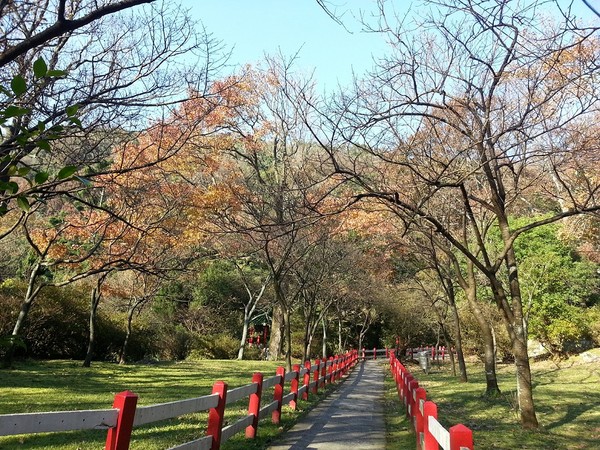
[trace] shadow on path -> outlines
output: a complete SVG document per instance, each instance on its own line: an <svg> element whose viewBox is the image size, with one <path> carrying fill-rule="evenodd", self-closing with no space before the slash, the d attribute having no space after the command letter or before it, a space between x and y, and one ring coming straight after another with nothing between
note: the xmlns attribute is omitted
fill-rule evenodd
<svg viewBox="0 0 600 450"><path fill-rule="evenodd" d="M277 444L268 449L273 450L322 450L347 450L351 446L353 450L364 449L385 449L385 428L383 404L383 397L384 391L383 382L384 378L383 367L385 360L370 360L359 364L337 390L320 403L289 431L285 433Z"/></svg>

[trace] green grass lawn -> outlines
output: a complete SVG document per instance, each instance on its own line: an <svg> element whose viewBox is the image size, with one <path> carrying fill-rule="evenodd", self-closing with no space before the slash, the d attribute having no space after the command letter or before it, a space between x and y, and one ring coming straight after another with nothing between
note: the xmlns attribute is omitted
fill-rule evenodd
<svg viewBox="0 0 600 450"><path fill-rule="evenodd" d="M90 369L82 368L79 361L54 361L18 363L13 370L0 370L0 414L85 409L103 409L111 407L115 393L129 389L139 395L138 405L143 406L210 394L214 380L224 380L231 388L251 383L252 372L261 371L266 378L274 375L276 368L280 363L260 361L218 361L163 363L152 365L119 365L108 363L94 363ZM207 413L197 413L134 429L130 448L142 450L165 449L203 436L206 428ZM103 449L107 431L89 431L0 437L0 449ZM251 442L245 440L242 433L234 437L222 447L227 450L265 448L268 442L289 427L321 397L322 393L316 397L312 394L310 402L300 402L298 412L284 407L280 426L272 425L268 419L261 421L258 440ZM246 414L247 401L239 405L228 405L225 419L233 422L237 416ZM273 398L266 395L265 401Z"/></svg>
<svg viewBox="0 0 600 450"><path fill-rule="evenodd" d="M449 364L441 368L435 367L427 376L415 364L408 367L418 379L420 386L426 389L428 399L437 403L440 422L447 428L460 422L473 430L475 448L489 450L529 449L542 450L600 449L600 363L582 363L580 357L575 357L557 364L550 361L532 363L534 386L534 397L540 429L535 431L526 431L521 429L515 406L516 398L516 383L513 365L500 365L498 369L499 383L503 394L497 398L488 398L481 395L486 388L482 364L469 364L469 384L461 383L451 375ZM407 447L406 430L410 427L409 422L399 415L388 413L388 449L401 449L414 448L414 434L410 433L413 447ZM388 407L388 411L400 409L392 379L388 375L386 385L388 403L395 402L394 406Z"/></svg>
<svg viewBox="0 0 600 450"><path fill-rule="evenodd" d="M428 398L438 403L440 422L447 427L461 423L473 429L476 448L485 450L504 449L566 450L577 449L600 449L600 364L582 364L578 358L561 363L543 362L533 364L536 406L541 429L530 433L521 429L514 408L514 369L512 365L499 366L499 380L503 395L497 398L481 397L485 387L482 365L469 365L470 383L462 384L452 377L448 365L441 368L435 367L427 376L415 366L409 366L427 392ZM91 369L80 368L80 362L70 361L29 362L16 365L15 369L0 371L0 414L23 412L110 408L115 393L128 389L139 395L139 405L147 405L209 394L215 380L225 380L231 388L248 384L254 371L262 371L266 377L273 376L278 363L257 361L224 361L220 360L146 365L119 365L96 362ZM206 425L206 413L188 415L134 429L131 449L164 449L203 436ZM0 438L0 449L100 449L104 447L105 430L6 437ZM264 449L285 429L289 428L323 396L322 391L318 397L311 396L311 402L301 402L296 413L285 407L278 427L264 419L259 427L259 438L254 441L245 440L242 432L223 445L224 450L249 449ZM384 396L386 409L388 449L411 450L416 446L410 423L401 412L393 380L387 376ZM236 416L245 414L246 403L230 406L226 420L234 421Z"/></svg>

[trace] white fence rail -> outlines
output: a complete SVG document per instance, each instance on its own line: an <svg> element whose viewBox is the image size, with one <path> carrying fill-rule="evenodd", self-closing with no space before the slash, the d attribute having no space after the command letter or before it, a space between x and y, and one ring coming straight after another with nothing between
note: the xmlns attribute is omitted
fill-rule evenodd
<svg viewBox="0 0 600 450"><path fill-rule="evenodd" d="M358 351L352 351L340 356L321 361L317 360L314 365L307 361L303 368L296 364L293 371L286 373L283 367L278 368L277 375L264 379L261 373L255 373L250 384L228 390L226 382L218 381L213 385L213 393L209 395L160 404L137 407L137 395L127 391L117 394L112 409L29 413L0 415L0 436L94 429L108 430L105 450L128 449L133 428L193 413L209 411L208 418L207 436L173 447L172 450L207 449L219 449L221 443L245 429L247 438L255 438L259 420L270 415L274 423L279 423L283 403L288 404L295 409L300 398L307 399L310 393L316 393L327 384L338 379L355 365L358 359ZM230 424L224 425L225 406L244 400L248 402L248 414ZM273 399L262 406L261 401L270 389Z"/></svg>

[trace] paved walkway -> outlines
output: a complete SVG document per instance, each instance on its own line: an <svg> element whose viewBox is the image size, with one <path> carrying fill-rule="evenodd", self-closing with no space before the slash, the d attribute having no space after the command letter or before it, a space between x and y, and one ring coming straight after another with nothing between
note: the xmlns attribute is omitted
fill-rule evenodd
<svg viewBox="0 0 600 450"><path fill-rule="evenodd" d="M383 411L384 376L383 367L386 359L370 360L359 364L337 390L331 394L306 415L305 418L288 431L277 444L269 448L269 450L342 450L381 450L385 448L385 427Z"/></svg>

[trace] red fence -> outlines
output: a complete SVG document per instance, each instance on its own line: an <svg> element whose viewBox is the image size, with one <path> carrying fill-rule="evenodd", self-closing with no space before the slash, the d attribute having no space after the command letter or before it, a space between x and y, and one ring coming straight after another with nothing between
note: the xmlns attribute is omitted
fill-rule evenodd
<svg viewBox="0 0 600 450"><path fill-rule="evenodd" d="M430 346L424 346L409 348L406 349L406 355L413 360L418 353L426 352L433 361L445 361L446 356L448 355L448 351L445 346L436 346L432 345ZM451 349L455 355L456 354L455 350Z"/></svg>
<svg viewBox="0 0 600 450"><path fill-rule="evenodd" d="M405 348L406 356L411 359L415 359L419 353L427 353L430 359L434 361L441 362L445 361L448 354L448 351L445 346L435 346L426 346ZM376 349L378 348L369 349L363 348L361 355L362 360L369 359L375 359L379 356L388 358L389 354L397 349L391 348Z"/></svg>
<svg viewBox="0 0 600 450"><path fill-rule="evenodd" d="M406 407L406 413L413 423L416 435L416 450L439 450L439 445L445 450L473 450L473 442L472 431L462 424L456 425L447 430L437 421L437 405L433 402L426 400L426 390L420 387L418 382L397 358L393 352L389 352L390 368L395 380L399 397Z"/></svg>
<svg viewBox="0 0 600 450"><path fill-rule="evenodd" d="M283 404L288 404L295 410L299 398L308 399L310 393L315 394L327 384L335 383L355 365L358 359L358 351L352 351L340 356L331 357L327 360L316 360L314 365L306 361L303 367L296 365L287 374L282 366L278 368L275 376L264 379L262 373L255 373L250 384L228 390L227 382L219 381L214 383L211 395L155 405L137 407L137 395L128 391L116 394L112 409L79 411L68 411L33 413L0 415L0 436L103 428L108 429L105 450L127 450L134 427L156 422L196 412L209 411L207 431L206 436L172 448L172 450L196 449L217 450L221 444L234 435L244 430L247 438L256 438L259 421L270 415L273 423L279 423ZM244 417L229 425L223 426L226 406L244 399L248 398L248 412ZM272 388L273 392L271 402L267 398L267 391Z"/></svg>

